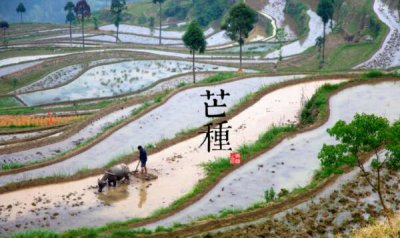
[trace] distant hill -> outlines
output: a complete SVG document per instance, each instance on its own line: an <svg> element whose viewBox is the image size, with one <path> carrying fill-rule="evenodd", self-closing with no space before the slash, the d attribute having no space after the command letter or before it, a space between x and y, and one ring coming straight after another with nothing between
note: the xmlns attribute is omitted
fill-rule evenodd
<svg viewBox="0 0 400 238"><path fill-rule="evenodd" d="M10 22L19 22L20 18L16 11L17 5L21 2L26 6L27 12L23 16L24 22L46 22L61 23L65 22L65 15L64 8L65 4L70 0L0 0L0 20L6 20ZM110 5L111 0L87 0L91 7L92 11L96 11ZM127 2L142 2L145 0L127 0ZM78 0L72 0L75 4Z"/></svg>

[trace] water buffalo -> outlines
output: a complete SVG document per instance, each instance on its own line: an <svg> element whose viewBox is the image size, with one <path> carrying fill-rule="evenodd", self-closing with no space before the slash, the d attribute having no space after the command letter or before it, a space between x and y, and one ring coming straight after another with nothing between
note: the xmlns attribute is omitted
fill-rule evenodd
<svg viewBox="0 0 400 238"><path fill-rule="evenodd" d="M125 178L129 183L129 169L127 165L125 164L121 164L113 167L105 172L104 176L100 179L98 181L98 191L101 192L106 185L113 186L115 187L117 182Z"/></svg>

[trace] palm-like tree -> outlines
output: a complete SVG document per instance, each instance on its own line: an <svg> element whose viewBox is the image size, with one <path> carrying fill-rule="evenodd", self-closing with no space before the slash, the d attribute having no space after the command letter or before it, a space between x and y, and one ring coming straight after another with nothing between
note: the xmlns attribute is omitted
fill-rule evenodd
<svg viewBox="0 0 400 238"><path fill-rule="evenodd" d="M323 38L322 53L322 57L321 66L323 66L325 62L325 53L326 33L326 26L330 19L331 20L332 20L333 12L334 11L333 6L332 0L320 0L317 10L317 14L321 17L323 24Z"/></svg>
<svg viewBox="0 0 400 238"><path fill-rule="evenodd" d="M159 43L161 46L162 40L162 13L162 4L166 1L164 0L152 0L153 4L159 4L159 14L160 20L159 35Z"/></svg>
<svg viewBox="0 0 400 238"><path fill-rule="evenodd" d="M6 44L6 31L9 27L9 23L6 21L1 21L0 24L0 28L4 29L3 30L3 42L5 46Z"/></svg>
<svg viewBox="0 0 400 238"><path fill-rule="evenodd" d="M23 22L22 18L22 14L26 12L26 9L23 3L19 3L19 4L16 9L17 13L21 14L20 15L20 20L21 24Z"/></svg>
<svg viewBox="0 0 400 238"><path fill-rule="evenodd" d="M91 11L90 7L86 1L87 0L79 0L76 4L75 8L74 9L76 16L81 22L82 26L82 34L83 48L85 48L84 29L84 22L85 18L89 18L91 15Z"/></svg>
<svg viewBox="0 0 400 238"><path fill-rule="evenodd" d="M74 13L73 13L75 6L73 3L74 2L68 1L64 8L64 11L67 11L66 20L66 22L69 22L70 26L70 41L72 41L72 22L76 20Z"/></svg>
<svg viewBox="0 0 400 238"><path fill-rule="evenodd" d="M121 18L121 14L123 10L127 9L125 0L112 0L110 11L115 16L114 25L116 26L117 30L116 43L118 43L119 37L119 25L122 19Z"/></svg>

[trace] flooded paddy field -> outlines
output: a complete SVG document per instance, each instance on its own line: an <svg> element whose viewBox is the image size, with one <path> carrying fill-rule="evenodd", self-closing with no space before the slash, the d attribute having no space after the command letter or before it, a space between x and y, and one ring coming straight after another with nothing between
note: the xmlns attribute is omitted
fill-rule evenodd
<svg viewBox="0 0 400 238"><path fill-rule="evenodd" d="M133 179L130 184L120 185L116 188L107 188L104 194L99 194L95 187L97 178L93 177L74 182L39 187L0 195L2 201L10 201L11 197L16 198L23 192L30 194L29 198L16 201L10 208L8 204L0 205L6 208L4 212L7 218L4 222L4 232L21 229L25 227L47 227L58 230L85 225L92 226L104 224L113 220L118 221L135 217L144 217L149 215L156 209L167 206L172 202L189 191L204 175L203 169L198 165L204 162L210 161L222 156L226 156L226 152L217 152L209 153L205 150L197 148L204 136L198 136L177 144L150 156L150 172L158 175L159 179L147 182ZM343 80L322 80L313 82L303 83L280 89L266 95L253 105L230 120L230 124L235 134L231 141L232 148L238 148L241 144L254 142L261 133L274 125L298 122L298 113L304 103L304 99L312 96L316 89L326 83L337 83ZM133 170L137 163L133 163L128 166ZM173 182L179 180L179 185ZM17 229L13 224L19 224ZM185 180L179 179L183 177L187 178Z"/></svg>

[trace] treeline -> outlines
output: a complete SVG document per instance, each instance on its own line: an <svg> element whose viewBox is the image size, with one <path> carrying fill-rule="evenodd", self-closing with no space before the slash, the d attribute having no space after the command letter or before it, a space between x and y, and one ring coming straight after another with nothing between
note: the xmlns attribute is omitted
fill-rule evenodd
<svg viewBox="0 0 400 238"><path fill-rule="evenodd" d="M212 22L221 18L230 7L238 1L235 0L168 0L165 5L165 9L163 13L167 17L175 17L181 20L185 19L188 15L192 14L201 26L206 26Z"/></svg>

